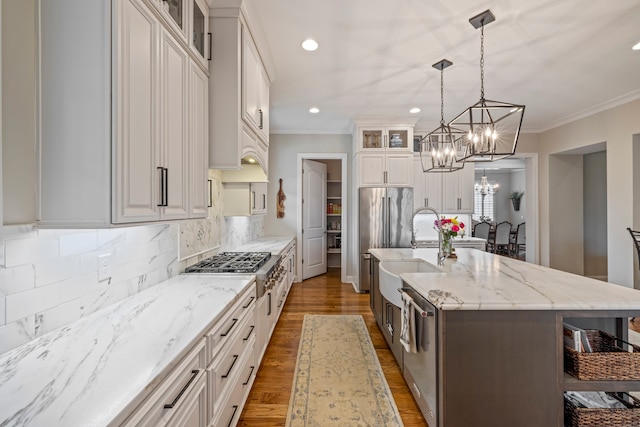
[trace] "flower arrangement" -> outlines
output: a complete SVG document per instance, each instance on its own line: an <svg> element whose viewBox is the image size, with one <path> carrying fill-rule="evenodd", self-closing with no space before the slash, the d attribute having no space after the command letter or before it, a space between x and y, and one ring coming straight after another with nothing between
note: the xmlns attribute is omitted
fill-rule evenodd
<svg viewBox="0 0 640 427"><path fill-rule="evenodd" d="M440 225L437 220L434 221L434 225L436 230L441 229L442 231L443 239L448 240L460 236L464 236L465 230L465 224L457 219L457 217L452 218L440 218Z"/></svg>

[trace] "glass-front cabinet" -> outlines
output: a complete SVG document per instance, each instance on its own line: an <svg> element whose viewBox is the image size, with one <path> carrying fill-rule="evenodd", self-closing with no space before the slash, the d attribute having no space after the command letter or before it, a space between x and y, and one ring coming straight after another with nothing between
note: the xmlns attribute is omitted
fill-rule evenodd
<svg viewBox="0 0 640 427"><path fill-rule="evenodd" d="M187 0L161 0L160 9L171 26L182 35L186 37L186 28L187 24L186 17L186 6Z"/></svg>
<svg viewBox="0 0 640 427"><path fill-rule="evenodd" d="M211 48L211 42L209 30L209 14L206 0L193 0L192 15L192 26L191 31L192 35L190 43L192 49L196 54L201 63L206 67L208 67L208 62L211 58L210 52Z"/></svg>
<svg viewBox="0 0 640 427"><path fill-rule="evenodd" d="M411 128L405 127L385 127L383 128L371 128L361 129L360 134L360 139L359 150L367 151L370 150L404 150L402 151L412 150L414 142L409 140L413 137Z"/></svg>

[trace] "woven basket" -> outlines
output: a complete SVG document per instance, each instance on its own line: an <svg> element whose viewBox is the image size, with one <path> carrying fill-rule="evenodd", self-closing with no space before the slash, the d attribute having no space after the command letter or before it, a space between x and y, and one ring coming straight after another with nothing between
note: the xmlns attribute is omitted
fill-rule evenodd
<svg viewBox="0 0 640 427"><path fill-rule="evenodd" d="M640 380L640 347L622 341L605 332L597 330L585 330L592 348L593 353L579 352L565 345L565 371L571 375L581 380ZM624 342L633 348L633 353L628 352L616 344Z"/></svg>
<svg viewBox="0 0 640 427"><path fill-rule="evenodd" d="M576 427L628 427L640 425L640 402L633 397L629 396L634 402L630 403L618 398L621 401L629 408L627 409L605 409L583 408L577 407L569 400L565 398L565 426ZM613 393L611 395L617 398Z"/></svg>

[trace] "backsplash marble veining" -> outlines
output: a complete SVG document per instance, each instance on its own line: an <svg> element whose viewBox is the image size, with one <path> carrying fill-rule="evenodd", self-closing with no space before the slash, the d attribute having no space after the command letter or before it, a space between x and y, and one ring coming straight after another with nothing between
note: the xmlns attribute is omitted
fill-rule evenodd
<svg viewBox="0 0 640 427"><path fill-rule="evenodd" d="M61 230L37 229L32 225L3 227L0 244L0 354L30 341L48 332L68 324L179 274L187 266L223 250L228 251L264 236L264 215L249 217L223 217L221 171L211 170L209 175L212 181L213 201L208 218L120 228L92 230L81 229ZM111 253L111 279L98 282L98 255Z"/></svg>

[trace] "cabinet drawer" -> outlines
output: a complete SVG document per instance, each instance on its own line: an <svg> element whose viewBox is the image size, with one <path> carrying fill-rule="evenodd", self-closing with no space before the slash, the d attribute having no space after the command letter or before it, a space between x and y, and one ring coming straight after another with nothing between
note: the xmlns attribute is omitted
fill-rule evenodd
<svg viewBox="0 0 640 427"><path fill-rule="evenodd" d="M255 343L255 331L254 322L249 322L248 319L239 327L243 334L237 334L235 338L230 342L230 346L223 352L220 352L211 365L207 368L207 372L210 403L214 405L224 393L227 386L232 383L239 374L241 364L244 360L246 354L255 362L255 355L253 351Z"/></svg>
<svg viewBox="0 0 640 427"><path fill-rule="evenodd" d="M219 402L214 406L208 406L214 409L213 414L208 417L214 421L208 426L232 426L236 424L241 413L246 398L250 390L254 380L257 367L252 356L255 343L255 337L249 340L250 349L243 359L236 376L232 382L233 385L226 390L223 395L219 396Z"/></svg>
<svg viewBox="0 0 640 427"><path fill-rule="evenodd" d="M145 400L123 424L125 426L144 426L155 427L168 425L171 419L178 417L180 413L184 412L184 407L189 403L186 399L190 396L197 400L203 386L201 381L205 375L205 342L203 338L194 348L169 374L154 390L150 396Z"/></svg>
<svg viewBox="0 0 640 427"><path fill-rule="evenodd" d="M245 318L249 317L255 319L256 292L255 283L252 283L246 291L242 294L238 300L227 312L220 321L216 323L206 335L207 345L207 363L208 365L211 361L222 348L228 348L230 343L238 333L241 324ZM251 320L253 326L256 320Z"/></svg>

